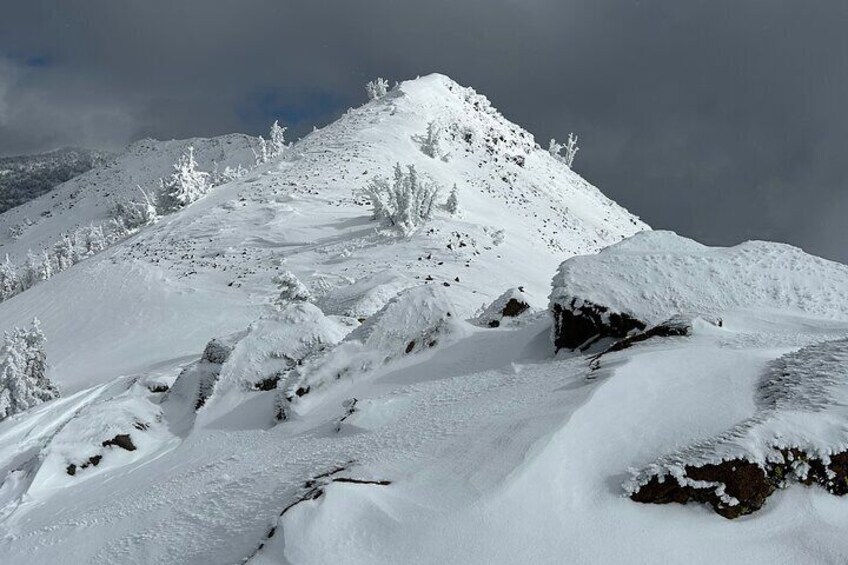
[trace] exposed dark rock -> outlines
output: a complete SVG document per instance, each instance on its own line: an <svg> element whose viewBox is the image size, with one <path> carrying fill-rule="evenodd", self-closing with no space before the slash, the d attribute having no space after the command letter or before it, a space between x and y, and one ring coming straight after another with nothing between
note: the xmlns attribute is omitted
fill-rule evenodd
<svg viewBox="0 0 848 565"><path fill-rule="evenodd" d="M202 359L215 364L223 364L228 358L232 350L232 346L223 343L217 339L212 339L206 346L202 355Z"/></svg>
<svg viewBox="0 0 848 565"><path fill-rule="evenodd" d="M280 374L276 374L261 380L254 384L254 389L261 391L268 391L275 390L280 379Z"/></svg>
<svg viewBox="0 0 848 565"><path fill-rule="evenodd" d="M506 304L502 310L501 313L503 317L516 317L528 310L530 306L528 303L521 301L515 298L511 298Z"/></svg>
<svg viewBox="0 0 848 565"><path fill-rule="evenodd" d="M167 385L163 384L153 384L148 386L148 390L152 393L162 393L166 392L170 389Z"/></svg>
<svg viewBox="0 0 848 565"><path fill-rule="evenodd" d="M525 296L522 287L509 289L490 304L474 321L477 325L493 328L500 327L503 323L505 318L517 318L530 310L530 305Z"/></svg>
<svg viewBox="0 0 848 565"><path fill-rule="evenodd" d="M665 337L686 336L691 334L692 327L690 323L681 319L675 318L652 327L642 332L636 333L629 336L614 343L603 351L591 357L590 362L593 369L597 368L599 360L606 354L626 349L637 343L642 342L655 337Z"/></svg>
<svg viewBox="0 0 848 565"><path fill-rule="evenodd" d="M75 475L78 469L80 470L85 469L91 466L97 466L102 459L102 455L95 455L90 457L85 462L78 466L75 464L69 464L66 468L67 474L72 476Z"/></svg>
<svg viewBox="0 0 848 565"><path fill-rule="evenodd" d="M646 327L645 323L624 313L613 312L603 306L583 301L577 306L578 300L574 297L568 306L556 302L551 309L554 319L554 343L557 350L566 348L572 350L579 349L584 350L599 340L605 338L611 338L622 339L627 337L634 331L643 331Z"/></svg>
<svg viewBox="0 0 848 565"><path fill-rule="evenodd" d="M842 452L830 457L830 463L825 465L821 459L810 457L800 449L774 449L782 456L782 461L770 463L764 467L746 460L735 459L716 464L684 467L685 483L681 484L670 474L663 477L655 476L631 494L631 499L637 502L659 504L676 503L685 504L690 501L708 504L721 516L731 519L752 513L762 508L769 496L778 488L785 488L790 481L799 482L806 485L819 484L832 494L842 496L848 493L848 452ZM728 504L716 491L723 484L725 494L738 500L738 504ZM690 485L688 480L702 482Z"/></svg>
<svg viewBox="0 0 848 565"><path fill-rule="evenodd" d="M136 447L128 434L118 434L111 439L103 441L102 444L103 447L115 446L123 449L128 451L132 451L136 450Z"/></svg>
<svg viewBox="0 0 848 565"><path fill-rule="evenodd" d="M702 486L680 485L674 477L666 476L662 481L657 477L653 478L630 497L636 502L663 504L674 502L684 504L689 500L709 504L719 515L730 519L754 512L762 507L766 499L775 489L776 485L762 468L754 463L741 460L732 460L716 464L711 464L700 467L685 467L686 477L692 480L724 485L726 494L738 500L738 504L729 504L716 493L717 485Z"/></svg>

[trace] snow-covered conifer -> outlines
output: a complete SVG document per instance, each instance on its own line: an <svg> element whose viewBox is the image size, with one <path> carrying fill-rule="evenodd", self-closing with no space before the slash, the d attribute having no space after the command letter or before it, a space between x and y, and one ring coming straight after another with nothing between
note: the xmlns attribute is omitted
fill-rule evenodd
<svg viewBox="0 0 848 565"><path fill-rule="evenodd" d="M54 273L54 262L51 253L46 249L44 249L40 257L39 274L39 278L42 280L46 280L52 277Z"/></svg>
<svg viewBox="0 0 848 565"><path fill-rule="evenodd" d="M284 151L287 147L284 136L287 128L280 126L277 120L275 120L271 127L270 134L270 152L272 157L278 156L282 155Z"/></svg>
<svg viewBox="0 0 848 565"><path fill-rule="evenodd" d="M273 281L277 286L280 292L279 296L276 298L275 303L278 307L282 308L293 302L307 302L311 300L312 296L308 289L291 271L286 271L273 278Z"/></svg>
<svg viewBox="0 0 848 565"><path fill-rule="evenodd" d="M168 179L162 182L164 206L166 211L175 211L197 200L206 194L209 189L209 174L198 169L198 165L194 157L194 146L189 146L174 166L174 171Z"/></svg>
<svg viewBox="0 0 848 565"><path fill-rule="evenodd" d="M369 100L375 100L384 97L388 90L388 81L380 77L367 83L365 87Z"/></svg>
<svg viewBox="0 0 848 565"><path fill-rule="evenodd" d="M44 346L45 339L38 320L34 319L30 329L16 328L10 332L6 332L3 346L0 350L0 420L49 400L58 398L59 392L46 375L46 356Z"/></svg>
<svg viewBox="0 0 848 565"><path fill-rule="evenodd" d="M427 156L435 159L439 157L441 153L439 145L440 143L440 130L433 120L428 123L426 134L421 139L421 151Z"/></svg>
<svg viewBox="0 0 848 565"><path fill-rule="evenodd" d="M30 288L40 281L40 260L35 256L31 250L28 250L26 260L20 268L18 272L18 277L21 290L26 290Z"/></svg>
<svg viewBox="0 0 848 565"><path fill-rule="evenodd" d="M459 212L458 193L457 186L458 185L454 184L445 205L445 209L449 214L453 215L457 215Z"/></svg>
<svg viewBox="0 0 848 565"><path fill-rule="evenodd" d="M19 292L20 284L15 267L7 254L4 260L0 264L0 301L10 298Z"/></svg>
<svg viewBox="0 0 848 565"><path fill-rule="evenodd" d="M261 165L267 162L270 158L269 145L267 141L261 136L259 136L259 146L258 151L254 149L253 151L256 165Z"/></svg>
<svg viewBox="0 0 848 565"><path fill-rule="evenodd" d="M56 259L56 266L60 272L69 268L78 261L78 256L77 251L72 238L68 233L62 235L61 239L53 246L53 254Z"/></svg>

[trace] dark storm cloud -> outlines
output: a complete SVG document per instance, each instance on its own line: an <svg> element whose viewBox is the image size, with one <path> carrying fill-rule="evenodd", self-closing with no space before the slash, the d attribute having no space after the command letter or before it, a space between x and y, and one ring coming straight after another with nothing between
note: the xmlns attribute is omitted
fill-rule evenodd
<svg viewBox="0 0 848 565"><path fill-rule="evenodd" d="M575 168L611 196L657 227L671 228L709 243L733 243L746 238L779 239L833 258L848 260L848 160L844 157L848 127L848 4L840 0L813 2L774 0L645 0L483 0L412 2L382 0L300 2L183 0L133 2L54 0L27 0L5 7L0 22L0 153L31 151L69 143L116 146L138 136L175 137L261 130L276 116L304 131L363 101L362 83L379 74L395 80L439 70L488 95L507 116L535 133L541 144L574 130L580 134L582 147Z"/></svg>

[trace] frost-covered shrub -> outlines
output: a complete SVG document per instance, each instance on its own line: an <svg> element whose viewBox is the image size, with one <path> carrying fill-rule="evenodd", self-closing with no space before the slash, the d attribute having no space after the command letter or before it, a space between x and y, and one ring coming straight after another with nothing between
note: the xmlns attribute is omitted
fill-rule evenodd
<svg viewBox="0 0 848 565"><path fill-rule="evenodd" d="M307 287L290 271L287 271L275 276L272 280L277 286L280 292L279 296L276 298L275 303L281 309L293 302L308 302L312 300L311 294Z"/></svg>
<svg viewBox="0 0 848 565"><path fill-rule="evenodd" d="M188 205L205 195L210 187L209 174L198 169L198 165L194 157L194 146L189 146L174 166L174 171L169 178L161 181L161 199L164 211L168 212L175 211Z"/></svg>
<svg viewBox="0 0 848 565"><path fill-rule="evenodd" d="M59 397L59 392L46 375L46 355L44 349L45 338L39 323L36 318L29 329L16 328L10 332L6 332L3 346L0 352L0 420L28 409L41 403Z"/></svg>
<svg viewBox="0 0 848 565"><path fill-rule="evenodd" d="M549 150L550 154L571 168L576 154L579 150L577 143L577 136L570 132L566 144L559 143L554 139L550 139ZM565 150L564 154L560 153Z"/></svg>
<svg viewBox="0 0 848 565"><path fill-rule="evenodd" d="M217 186L231 182L244 176L249 171L240 164L236 167L227 166L221 171L218 170L217 163L213 171L210 175L210 182L212 186Z"/></svg>
<svg viewBox="0 0 848 565"><path fill-rule="evenodd" d="M432 121L428 123L425 135L419 139L421 151L427 156L435 159L441 156L440 143L440 137L441 129Z"/></svg>
<svg viewBox="0 0 848 565"><path fill-rule="evenodd" d="M159 219L158 208L158 200L156 194L147 192L139 186L137 187L141 195L141 200L132 200L120 201L113 206L110 212L116 230L132 233L143 227L154 223Z"/></svg>
<svg viewBox="0 0 848 565"><path fill-rule="evenodd" d="M388 81L379 77L378 78L367 83L365 87L369 100L375 100L384 97L388 90Z"/></svg>
<svg viewBox="0 0 848 565"><path fill-rule="evenodd" d="M283 127L275 120L271 127L269 134L270 140L265 140L261 135L259 138L259 151L254 150L254 156L257 166L266 163L273 158L281 156L288 147L285 141L285 132L287 128Z"/></svg>
<svg viewBox="0 0 848 565"><path fill-rule="evenodd" d="M411 234L416 228L431 219L439 192L439 188L435 183L422 179L412 165L408 166L406 172L398 163L395 167L393 179L377 178L373 179L365 189L364 194L372 204L374 218L389 226L398 228L405 235Z"/></svg>

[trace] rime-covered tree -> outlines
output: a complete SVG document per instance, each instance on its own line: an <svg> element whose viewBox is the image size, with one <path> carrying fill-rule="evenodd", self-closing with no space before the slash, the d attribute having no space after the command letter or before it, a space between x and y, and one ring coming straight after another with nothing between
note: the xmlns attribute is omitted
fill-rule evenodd
<svg viewBox="0 0 848 565"><path fill-rule="evenodd" d="M271 157L281 156L287 147L285 140L285 132L287 128L280 126L277 120L275 120L270 129L270 147Z"/></svg>
<svg viewBox="0 0 848 565"><path fill-rule="evenodd" d="M30 329L17 328L5 334L4 344L0 350L0 420L42 403L59 397L59 392L46 375L46 356L44 347L45 339L38 320L34 319Z"/></svg>
<svg viewBox="0 0 848 565"><path fill-rule="evenodd" d="M434 121L429 121L426 132L424 136L420 138L421 150L427 156L435 159L439 157L441 153L440 146L440 130Z"/></svg>
<svg viewBox="0 0 848 565"><path fill-rule="evenodd" d="M143 227L154 223L159 219L158 206L158 200L155 192L147 192L138 185L136 186L141 196L140 200L127 200L116 203L111 210L111 215L117 230L128 233L132 233Z"/></svg>
<svg viewBox="0 0 848 565"><path fill-rule="evenodd" d="M445 209L448 213L452 215L457 215L459 212L458 191L456 183L454 184L445 205Z"/></svg>
<svg viewBox="0 0 848 565"><path fill-rule="evenodd" d="M61 238L53 247L52 253L56 260L58 271L63 271L74 265L79 259L75 245L72 237L68 233L61 235Z"/></svg>
<svg viewBox="0 0 848 565"><path fill-rule="evenodd" d="M375 100L384 97L388 90L388 81L380 77L367 83L365 87L369 100Z"/></svg>
<svg viewBox="0 0 848 565"><path fill-rule="evenodd" d="M399 163L395 166L393 179L374 178L364 190L364 195L371 202L373 209L373 217L387 225L398 228L404 235L409 235L419 226L431 218L439 192L439 188L435 183L422 179L413 165L409 165L405 172Z"/></svg>
<svg viewBox="0 0 848 565"><path fill-rule="evenodd" d="M162 181L162 198L165 211L175 211L190 204L205 195L209 189L209 174L199 170L198 165L194 157L194 146L189 146L174 166L174 171L168 179Z"/></svg>
<svg viewBox="0 0 848 565"><path fill-rule="evenodd" d="M4 260L0 264L0 301L10 298L19 292L20 283L17 275L17 271L14 265L7 254Z"/></svg>
<svg viewBox="0 0 848 565"><path fill-rule="evenodd" d="M40 271L40 262L30 249L27 253L27 258L23 265L19 268L18 275L21 290L27 290L41 280L39 275Z"/></svg>
<svg viewBox="0 0 848 565"><path fill-rule="evenodd" d="M311 300L312 296L308 289L294 274L289 271L285 271L272 279L277 286L280 292L279 296L276 298L275 303L280 309L293 302L307 302Z"/></svg>
<svg viewBox="0 0 848 565"><path fill-rule="evenodd" d="M566 144L557 143L555 139L550 139L549 149L548 149L552 156L560 160L570 168L572 167L574 159L579 149L577 145L577 136L570 132ZM561 154L564 149L565 153Z"/></svg>
<svg viewBox="0 0 848 565"><path fill-rule="evenodd" d="M54 273L54 261L50 252L46 249L42 251L40 258L39 271L39 278L42 280L46 280L52 277Z"/></svg>
<svg viewBox="0 0 848 565"><path fill-rule="evenodd" d="M285 141L285 132L287 128L280 126L278 121L275 120L271 127L269 134L270 140L265 140L261 135L259 138L259 149L254 151L254 155L257 166L263 164L276 157L281 156L288 147Z"/></svg>

